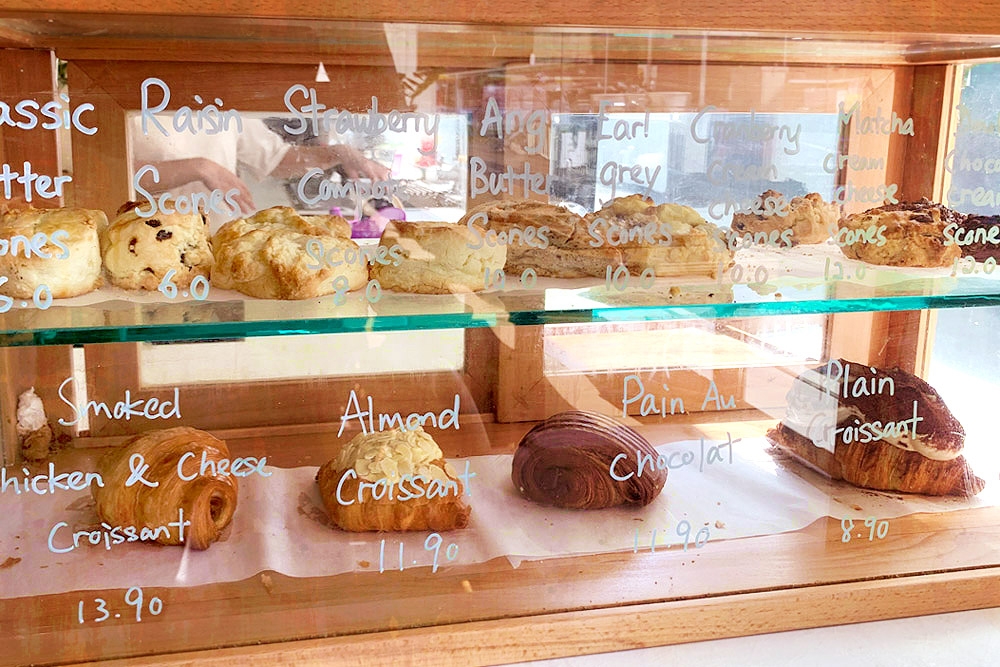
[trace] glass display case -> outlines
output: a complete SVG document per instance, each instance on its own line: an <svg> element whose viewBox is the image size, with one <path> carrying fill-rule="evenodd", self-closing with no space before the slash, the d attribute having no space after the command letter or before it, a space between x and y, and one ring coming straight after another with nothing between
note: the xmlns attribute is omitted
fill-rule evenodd
<svg viewBox="0 0 1000 667"><path fill-rule="evenodd" d="M730 0L711 17L691 7L513 6L400 7L379 1L362 10L234 0L194 12L173 1L81 7L59 0L44 12L26 0L0 8L0 369L0 664L56 664L145 657L152 665L199 661L385 664L422 652L445 664L491 664L1000 605L1000 462L990 417L1000 359L994 332L1000 321L1000 23L983 8L888 5L862 27L855 8L801 7L801 17Z"/></svg>

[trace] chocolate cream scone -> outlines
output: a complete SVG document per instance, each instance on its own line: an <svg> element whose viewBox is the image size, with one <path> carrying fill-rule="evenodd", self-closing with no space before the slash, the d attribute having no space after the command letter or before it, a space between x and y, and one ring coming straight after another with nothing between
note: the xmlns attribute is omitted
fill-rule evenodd
<svg viewBox="0 0 1000 667"><path fill-rule="evenodd" d="M977 262L983 262L992 257L995 260L1000 260L1000 216L995 215L991 216L969 215L962 226L964 230L961 240L964 245L959 245L962 256L973 256Z"/></svg>
<svg viewBox="0 0 1000 667"><path fill-rule="evenodd" d="M916 267L942 267L950 265L961 253L959 246L946 243L945 228L952 223L963 224L965 216L953 210L924 198L917 202L901 202L871 209L864 212L847 216L840 221L837 241L846 257L878 265Z"/></svg>
<svg viewBox="0 0 1000 667"><path fill-rule="evenodd" d="M780 449L832 478L870 489L937 495L971 496L982 490L984 482L974 474L962 455L965 433L938 393L924 380L898 368L887 369L836 359L800 374L787 397L787 412L784 420L766 434L768 439Z"/></svg>

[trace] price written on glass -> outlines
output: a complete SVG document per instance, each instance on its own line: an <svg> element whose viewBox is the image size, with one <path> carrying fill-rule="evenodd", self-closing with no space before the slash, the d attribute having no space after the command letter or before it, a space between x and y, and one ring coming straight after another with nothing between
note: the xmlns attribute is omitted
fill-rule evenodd
<svg viewBox="0 0 1000 667"><path fill-rule="evenodd" d="M991 275L997 267L997 261L995 257L989 257L983 262L981 268L976 262L975 258L972 255L954 259L950 276L955 277L961 275L969 275L978 274Z"/></svg>
<svg viewBox="0 0 1000 667"><path fill-rule="evenodd" d="M37 286L34 292L30 303L40 310L46 310L51 306L53 299L51 289L46 285L42 284ZM0 295L0 313L4 313L12 309L15 303L15 299L9 296L4 295ZM0 276L0 286L8 282L8 278L4 276ZM29 302L25 300L19 302L20 307L24 308L29 306Z"/></svg>
<svg viewBox="0 0 1000 667"><path fill-rule="evenodd" d="M636 282L632 284L632 276L626 266L620 265L612 271L612 265L607 265L605 273L605 289L623 292L633 285L638 289L643 290L651 290L655 284L656 275L654 269L648 267L641 272Z"/></svg>
<svg viewBox="0 0 1000 667"><path fill-rule="evenodd" d="M82 624L90 622L99 623L112 619L121 619L123 612L129 614L128 619L131 620L131 611L116 611L114 607L115 603L101 598L93 598L93 601L81 600L78 604L78 622ZM124 596L124 603L126 607L133 607L135 622L142 622L144 611L153 616L158 616L163 610L163 601L158 597L154 596L145 601L142 589L138 587L129 587Z"/></svg>
<svg viewBox="0 0 1000 667"><path fill-rule="evenodd" d="M336 307L347 303L347 292L350 285L347 277L343 275L339 275L333 280L332 285L334 289L333 296L333 302ZM360 297L360 301L372 304L378 303L382 296L382 289L378 279L370 279L365 288L364 292Z"/></svg>
<svg viewBox="0 0 1000 667"><path fill-rule="evenodd" d="M205 300L209 294L210 286L208 279L201 275L196 275L190 283L190 296L199 301ZM157 289L168 298L173 299L178 296L179 291L172 279L177 274L176 270L172 269L165 274ZM189 297L189 292L187 291L180 292L182 297Z"/></svg>
<svg viewBox="0 0 1000 667"><path fill-rule="evenodd" d="M676 534L683 539L682 545L685 552L688 551L689 546L695 549L700 549L710 540L710 530L706 525L695 532L693 546L691 541L692 529L690 522L686 520L681 520L676 529ZM658 529L653 529L651 533L650 544L650 552L655 554ZM636 529L634 538L633 553L638 553L639 549L639 529Z"/></svg>
<svg viewBox="0 0 1000 667"><path fill-rule="evenodd" d="M851 271L845 272L843 263L839 261L832 261L828 257L825 262L824 275L824 280L828 282L843 280L849 280L853 278L860 280L864 279L866 275L867 269L864 264L857 264L852 268L853 274Z"/></svg>
<svg viewBox="0 0 1000 667"><path fill-rule="evenodd" d="M874 517L867 517L864 522L865 527L869 528L867 539L871 542L884 539L887 535L889 530L889 524L888 520L883 520L879 521ZM863 537L863 532L851 534L855 527L855 522L849 518L843 518L841 522L842 534L841 539L842 543L849 543L852 538L859 539Z"/></svg>
<svg viewBox="0 0 1000 667"><path fill-rule="evenodd" d="M764 265L754 266L744 266L739 264L735 264L727 269L727 260L720 260L717 267L717 281L719 285L729 282L735 285L740 284L744 284L754 287L765 285L769 280L770 276L768 268Z"/></svg>
<svg viewBox="0 0 1000 667"><path fill-rule="evenodd" d="M492 270L488 267L484 267L484 289L488 290L492 289L505 290L509 288L514 289L534 289L537 283L537 273L533 268L529 267L523 270L519 278L519 283L515 283L513 280L508 284L505 272L501 269L496 269Z"/></svg>
<svg viewBox="0 0 1000 667"><path fill-rule="evenodd" d="M433 574L439 570L441 548L444 541L440 534L435 532L431 534L424 540L423 550L433 554L431 565ZM415 566L420 563L416 558L408 562L404 552L404 545L401 541L398 545L398 570L402 571L407 567ZM454 543L448 543L444 548L445 559L449 562L456 559L460 547ZM380 542L379 559L379 573L385 572L386 568L385 550L386 552L386 542L383 538Z"/></svg>

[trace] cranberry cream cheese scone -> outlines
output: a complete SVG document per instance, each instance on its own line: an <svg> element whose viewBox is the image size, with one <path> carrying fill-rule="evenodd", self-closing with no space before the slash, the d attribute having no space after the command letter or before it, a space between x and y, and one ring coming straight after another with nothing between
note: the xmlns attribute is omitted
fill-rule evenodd
<svg viewBox="0 0 1000 667"><path fill-rule="evenodd" d="M395 428L379 432L359 434L346 444L338 456L321 467L316 478L324 505L332 521L341 529L354 532L371 531L449 530L467 527L471 510L462 500L470 477L467 466L465 474L459 474L446 462L438 445L420 426L405 429Z"/></svg>
<svg viewBox="0 0 1000 667"><path fill-rule="evenodd" d="M930 201L925 198L917 202L890 204L860 213L847 216L841 220L835 240L847 257L878 265L916 267L943 267L951 264L961 255L960 246L946 243L945 229L954 223L961 224L965 216L942 205Z"/></svg>
<svg viewBox="0 0 1000 667"><path fill-rule="evenodd" d="M442 222L390 221L381 235L380 246L386 248L396 248L401 257L398 262L379 263L372 266L371 275L380 282L382 289L428 294L443 294L480 291L485 288L484 275L505 267L507 255L506 245L490 245L484 241L486 229L474 224L466 225Z"/></svg>
<svg viewBox="0 0 1000 667"><path fill-rule="evenodd" d="M5 250L0 256L0 276L8 278L0 287L0 294L22 299L31 299L41 284L47 286L53 298L71 297L91 292L102 284L99 234L107 223L105 213L95 210L64 208L51 210L27 208L6 210L0 217L0 247Z"/></svg>
<svg viewBox="0 0 1000 667"><path fill-rule="evenodd" d="M732 262L732 254L717 240L722 237L719 228L703 218L692 208L677 204L653 205L651 201L638 195L616 198L605 207L586 216L587 233L592 243L620 249L624 263L632 274L640 274L649 267L658 276L676 277L691 276L718 277L720 262L725 270Z"/></svg>
<svg viewBox="0 0 1000 667"><path fill-rule="evenodd" d="M172 270L171 282L179 289L186 289L197 275L209 277L213 262L206 219L201 213L158 215L144 218L137 213L138 203L128 202L118 209L118 214L102 235L102 249L105 268L112 283L125 289L157 290L164 278Z"/></svg>
<svg viewBox="0 0 1000 667"><path fill-rule="evenodd" d="M337 292L338 286L334 284L342 275L348 291L363 287L368 279L368 259L349 237L351 225L338 216L301 216L289 207L273 207L246 218L234 220L222 226L212 239L215 264L212 275L212 285L224 289L233 289L253 297L290 300L314 298Z"/></svg>
<svg viewBox="0 0 1000 667"><path fill-rule="evenodd" d="M786 418L767 434L768 439L780 449L834 479L841 479L857 486L872 489L936 495L972 496L982 490L984 482L974 474L962 455L965 433L938 393L925 381L898 368L883 369L838 359L803 373L795 381L788 395Z"/></svg>
<svg viewBox="0 0 1000 667"><path fill-rule="evenodd" d="M798 196L791 199L786 210L768 214L734 213L731 228L740 235L749 234L753 236L756 244L757 235L764 234L767 240L766 245L789 247L800 244L808 244L821 243L831 237L831 227L835 228L841 216L841 210L838 204L825 202L818 193L810 193L804 196ZM761 200L769 199L784 202L784 196L772 190L768 190L760 195Z"/></svg>

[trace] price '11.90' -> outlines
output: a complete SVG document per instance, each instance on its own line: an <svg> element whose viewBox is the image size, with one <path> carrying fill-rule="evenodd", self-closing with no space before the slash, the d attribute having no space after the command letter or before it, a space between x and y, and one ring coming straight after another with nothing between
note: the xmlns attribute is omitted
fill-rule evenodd
<svg viewBox="0 0 1000 667"><path fill-rule="evenodd" d="M95 598L90 602L83 600L78 602L78 622L82 624L89 622L100 623L113 618L120 619L123 612L132 614L126 610L116 611L116 603L102 598ZM133 607L135 621L140 623L143 619L143 613L147 611L149 615L156 616L163 611L163 601L158 597L154 596L145 601L141 587L129 587L124 596L125 607Z"/></svg>
<svg viewBox="0 0 1000 667"><path fill-rule="evenodd" d="M440 534L435 532L428 535L423 545L424 551L432 553L432 573L436 573L439 568L440 553L443 540ZM411 563L406 562L407 558L404 554L404 545L401 541L398 545L398 570L402 571L409 566L415 566L419 564L417 559L413 559ZM379 559L379 573L384 572L386 568L386 561L385 554L387 541L383 538L380 542ZM459 549L458 544L450 543L445 546L445 559L450 562L457 557Z"/></svg>

